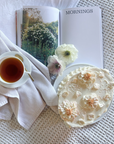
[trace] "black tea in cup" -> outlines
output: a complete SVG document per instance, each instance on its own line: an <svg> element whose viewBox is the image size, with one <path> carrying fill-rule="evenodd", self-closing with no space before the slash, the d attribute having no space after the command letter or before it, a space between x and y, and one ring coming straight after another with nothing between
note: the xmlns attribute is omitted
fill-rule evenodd
<svg viewBox="0 0 114 144"><path fill-rule="evenodd" d="M9 57L7 58L6 58L1 62L0 67L0 75L3 81L10 83L13 83L19 80L22 76L24 72L24 68L23 63L17 58L13 57Z"/></svg>

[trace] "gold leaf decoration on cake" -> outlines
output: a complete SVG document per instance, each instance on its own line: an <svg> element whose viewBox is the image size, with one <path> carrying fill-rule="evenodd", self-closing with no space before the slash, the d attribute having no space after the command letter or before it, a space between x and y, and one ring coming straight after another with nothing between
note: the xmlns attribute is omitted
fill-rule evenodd
<svg viewBox="0 0 114 144"><path fill-rule="evenodd" d="M66 113L68 116L72 114L72 109L68 109L70 108L66 109Z"/></svg>
<svg viewBox="0 0 114 144"><path fill-rule="evenodd" d="M85 73L84 75L84 79L88 81L91 77L91 74L89 73Z"/></svg>
<svg viewBox="0 0 114 144"><path fill-rule="evenodd" d="M95 102L94 98L90 98L89 100L88 98L88 104L92 107L94 107L94 102Z"/></svg>

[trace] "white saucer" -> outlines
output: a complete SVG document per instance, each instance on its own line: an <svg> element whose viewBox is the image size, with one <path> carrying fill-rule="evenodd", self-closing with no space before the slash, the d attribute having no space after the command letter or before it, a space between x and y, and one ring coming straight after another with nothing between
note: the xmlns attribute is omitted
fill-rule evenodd
<svg viewBox="0 0 114 144"><path fill-rule="evenodd" d="M15 56L15 54L19 54L23 59L23 61L24 65L27 70L27 71L31 73L31 65L29 59L19 52L13 51L9 52L7 52L2 54L1 56L0 54L0 59L1 59L7 56ZM10 84L6 84L0 81L0 85L1 85L8 88L14 88L19 87L25 83L27 83L25 82L29 79L29 75L26 73L25 73L22 78L18 81L14 83Z"/></svg>
<svg viewBox="0 0 114 144"><path fill-rule="evenodd" d="M87 64L74 64L76 65L72 65L65 69L65 71L64 71L62 76L58 76L54 83L54 87L57 93L57 90L60 83L65 77L65 76L71 72L72 71L79 68L79 67L83 67L88 66L95 67L95 66ZM107 113L108 113L109 110L111 106L113 100L112 100L107 110L107 112L104 113L92 123L90 125L95 123L102 119L106 114Z"/></svg>

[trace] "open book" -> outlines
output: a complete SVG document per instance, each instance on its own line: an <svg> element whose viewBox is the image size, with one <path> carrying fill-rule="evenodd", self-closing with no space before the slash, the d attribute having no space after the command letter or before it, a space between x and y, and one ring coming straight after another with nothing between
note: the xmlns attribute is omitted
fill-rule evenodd
<svg viewBox="0 0 114 144"><path fill-rule="evenodd" d="M103 68L103 56L102 35L102 22L101 9L98 7L87 7L75 8L71 8L60 10L57 9L52 7L32 7L28 6L30 7L25 7L17 12L17 45L21 47L32 55L37 59L46 65L46 61L49 55L53 55L56 48L60 45L65 43L66 44L74 44L76 48L77 48L79 52L78 55L78 59L72 64L83 63L90 64L96 66L100 68Z"/></svg>

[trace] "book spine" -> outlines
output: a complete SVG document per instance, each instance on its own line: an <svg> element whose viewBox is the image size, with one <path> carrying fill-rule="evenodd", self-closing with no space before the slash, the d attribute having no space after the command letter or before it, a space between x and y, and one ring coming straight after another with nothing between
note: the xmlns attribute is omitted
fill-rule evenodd
<svg viewBox="0 0 114 144"><path fill-rule="evenodd" d="M16 29L16 46L17 44L17 10L15 13L15 17Z"/></svg>

